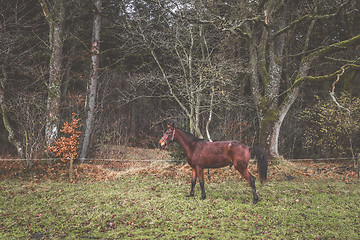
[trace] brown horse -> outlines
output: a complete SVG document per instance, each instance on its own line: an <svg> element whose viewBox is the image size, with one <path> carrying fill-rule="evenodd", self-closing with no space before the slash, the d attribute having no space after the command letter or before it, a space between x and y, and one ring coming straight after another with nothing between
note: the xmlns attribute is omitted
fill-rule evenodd
<svg viewBox="0 0 360 240"><path fill-rule="evenodd" d="M206 195L204 187L204 169L209 168L220 168L233 165L247 181L252 190L253 198L253 203L256 204L258 200L255 184L255 178L251 175L247 169L251 154L250 151L254 153L258 161L258 168L261 182L265 181L267 176L267 159L263 150L258 147L249 147L236 141L224 141L210 142L199 139L193 135L181 129L177 128L172 125L168 125L168 129L159 142L161 147L165 147L168 143L175 141L182 147L186 154L188 163L192 168L191 190L189 196L190 197L194 196L194 188L196 183L196 179L199 178L202 195L201 199L205 199Z"/></svg>

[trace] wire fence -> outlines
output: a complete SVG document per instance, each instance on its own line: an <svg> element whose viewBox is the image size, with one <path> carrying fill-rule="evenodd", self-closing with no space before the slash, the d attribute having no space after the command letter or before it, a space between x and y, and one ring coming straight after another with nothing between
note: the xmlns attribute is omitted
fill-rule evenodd
<svg viewBox="0 0 360 240"><path fill-rule="evenodd" d="M118 158L120 159L114 158L108 158L110 159L104 158L86 158L84 162L99 161L118 162L186 162L186 160L178 160L170 159L166 160L158 159L124 159ZM17 159L7 158L9 159L2 158L4 159L0 159L0 161L58 161L63 159L65 160L69 160L71 159L57 158L43 158L23 159Z"/></svg>
<svg viewBox="0 0 360 240"><path fill-rule="evenodd" d="M113 162L186 162L186 160L182 159L132 159L112 158L86 158L84 162L104 161ZM339 158L314 158L292 159L282 159L284 160L276 159L270 159L267 161L272 162L279 162L283 161L296 162L307 162L311 161L316 162L339 161L356 161L357 157L343 157ZM0 158L0 161L58 161L62 159L60 158L36 158L28 159L6 158ZM251 158L250 162L256 162L256 160ZM69 159L64 159L67 160L71 160Z"/></svg>
<svg viewBox="0 0 360 240"><path fill-rule="evenodd" d="M270 165L273 161L274 163L283 161L287 162L306 163L318 163L343 164L351 164L355 171L357 175L358 181L360 181L360 154L358 154L357 157L352 157L330 158L314 158L292 159L269 159ZM182 159L134 159L112 158L87 158L83 163L96 164L112 164L116 163L125 164L129 164L127 163L138 165L155 163L156 162L181 163L186 163L186 160ZM45 161L51 164L54 162L58 162L62 160L61 158L38 158L28 159L6 158L0 158L0 162L4 171L5 169L6 171L7 161L10 165L10 162L21 162L31 166L35 162ZM69 161L70 165L71 173L73 172L73 161ZM255 162L255 159L251 159L250 162ZM69 158L65 160L70 160Z"/></svg>

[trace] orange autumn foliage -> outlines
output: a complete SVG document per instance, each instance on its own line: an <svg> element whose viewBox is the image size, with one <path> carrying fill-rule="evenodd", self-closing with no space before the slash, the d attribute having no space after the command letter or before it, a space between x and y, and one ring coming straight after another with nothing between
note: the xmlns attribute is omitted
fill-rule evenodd
<svg viewBox="0 0 360 240"><path fill-rule="evenodd" d="M48 146L48 150L54 153L56 157L60 157L63 162L66 162L70 160L70 158L76 158L78 155L79 140L80 138L81 132L76 129L80 127L79 121L81 120L75 118L77 114L73 113L72 116L71 122L65 122L64 125L60 131L69 136L65 137L65 136L61 137L55 142L53 146Z"/></svg>

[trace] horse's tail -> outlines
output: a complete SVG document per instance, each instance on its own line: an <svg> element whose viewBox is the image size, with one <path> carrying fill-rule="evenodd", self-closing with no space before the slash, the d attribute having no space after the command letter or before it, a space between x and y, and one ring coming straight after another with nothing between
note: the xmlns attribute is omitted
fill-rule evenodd
<svg viewBox="0 0 360 240"><path fill-rule="evenodd" d="M262 183L267 180L267 175L268 163L267 158L265 152L262 148L255 146L254 146L250 148L251 154L252 152L255 156L257 160L257 162L258 170L261 182Z"/></svg>

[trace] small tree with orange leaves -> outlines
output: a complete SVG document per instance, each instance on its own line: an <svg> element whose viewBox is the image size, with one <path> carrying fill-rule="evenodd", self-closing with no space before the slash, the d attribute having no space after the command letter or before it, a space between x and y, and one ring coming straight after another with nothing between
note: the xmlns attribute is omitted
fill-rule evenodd
<svg viewBox="0 0 360 240"><path fill-rule="evenodd" d="M55 156L60 157L63 162L67 162L71 159L75 159L78 155L77 150L78 152L79 142L81 132L76 129L80 127L79 121L81 120L75 118L77 114L73 113L72 116L71 122L65 122L63 127L60 131L68 135L67 137L64 136L58 139L53 146L48 146L48 150L55 153Z"/></svg>
<svg viewBox="0 0 360 240"><path fill-rule="evenodd" d="M74 113L73 112L71 122L65 122L63 127L60 131L63 133L69 135L66 137L64 136L58 139L53 146L48 146L48 150L56 154L55 155L55 156L60 157L62 162L69 162L70 160L70 181L72 181L73 177L73 159L77 157L78 155L79 140L80 138L81 132L76 129L80 127L79 121L81 120L77 119L76 118L76 114Z"/></svg>

